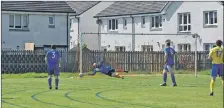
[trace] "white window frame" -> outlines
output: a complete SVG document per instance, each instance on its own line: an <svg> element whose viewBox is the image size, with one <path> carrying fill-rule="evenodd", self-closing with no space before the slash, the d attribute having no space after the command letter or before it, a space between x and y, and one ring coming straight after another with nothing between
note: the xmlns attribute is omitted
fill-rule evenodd
<svg viewBox="0 0 224 108"><path fill-rule="evenodd" d="M120 52L125 52L126 51L126 47L124 46L115 46L115 51ZM123 48L123 50L120 49Z"/></svg>
<svg viewBox="0 0 224 108"><path fill-rule="evenodd" d="M107 51L108 49L107 50L108 46L101 46L101 51Z"/></svg>
<svg viewBox="0 0 224 108"><path fill-rule="evenodd" d="M48 24L51 26L55 26L55 16L53 16L49 16L48 19ZM52 17L53 19L53 24L50 24L50 18Z"/></svg>
<svg viewBox="0 0 224 108"><path fill-rule="evenodd" d="M179 32L191 32L192 27L191 27L191 14L188 11L187 13L178 13L178 30ZM187 15L187 24L184 24L184 15ZM185 25L187 27L187 30L184 30ZM181 17L181 24L180 24L180 16L183 16ZM181 26L182 30L180 29ZM190 20L190 21L189 21ZM190 26L190 27L189 26ZM190 28L190 29L189 29Z"/></svg>
<svg viewBox="0 0 224 108"><path fill-rule="evenodd" d="M207 44L204 44L203 47L204 52L205 51L209 51L211 49L211 45ZM208 45L208 50L207 48Z"/></svg>
<svg viewBox="0 0 224 108"><path fill-rule="evenodd" d="M148 52L153 51L153 45L141 45L141 48L143 52Z"/></svg>
<svg viewBox="0 0 224 108"><path fill-rule="evenodd" d="M205 51L211 51L209 50L213 48L213 45L217 45L214 43L204 43L203 46L203 50ZM209 45L209 49L207 50L206 50L206 46Z"/></svg>
<svg viewBox="0 0 224 108"><path fill-rule="evenodd" d="M151 19L151 28L154 29L162 28L162 15L158 15L156 16L152 16ZM159 26L157 28L156 25L157 20L156 22L156 17L160 17L158 18L159 22L158 20L159 24Z"/></svg>
<svg viewBox="0 0 224 108"><path fill-rule="evenodd" d="M74 30L73 29L73 25L74 19L72 18L70 18L70 31L73 32Z"/></svg>
<svg viewBox="0 0 224 108"><path fill-rule="evenodd" d="M141 27L144 28L146 23L146 18L147 17L143 16L141 18Z"/></svg>
<svg viewBox="0 0 224 108"><path fill-rule="evenodd" d="M118 29L118 19L109 19L108 22L108 27L109 31L114 31L119 30ZM115 20L114 23L115 23L114 25L115 27L114 28L116 29L113 30L113 27L112 24L113 26L112 21ZM111 24L110 25L110 23L111 23ZM109 28L109 26L110 26L110 27Z"/></svg>
<svg viewBox="0 0 224 108"><path fill-rule="evenodd" d="M205 26L208 25L217 25L218 21L217 15L217 11L213 10L214 11L204 11L203 14L204 19L203 17L204 20L205 21L203 21ZM212 13L213 21L214 22L210 23L210 19L211 17L209 13L211 12ZM207 14L207 18L208 16L207 22L209 23L206 23L206 12ZM216 17L215 15L216 12ZM216 18L216 23L215 21Z"/></svg>
<svg viewBox="0 0 224 108"><path fill-rule="evenodd" d="M180 44L176 45L178 46L178 51L183 52L183 51L191 51L191 44L187 43L183 43L185 44ZM185 50L185 48L183 47L187 46L187 49Z"/></svg>
<svg viewBox="0 0 224 108"><path fill-rule="evenodd" d="M127 19L125 18L123 18L123 28L126 29L127 29Z"/></svg>
<svg viewBox="0 0 224 108"><path fill-rule="evenodd" d="M29 26L29 15L27 14L10 14L9 17L9 26L7 26L11 29L22 29L30 27ZM16 21L15 17L16 15L20 15L21 19L20 18L21 22L20 20L21 24L20 26L22 27L18 28L15 27L16 24L15 20ZM10 16L13 16L14 22L13 27L10 27ZM27 16L27 27L24 26L24 17Z"/></svg>

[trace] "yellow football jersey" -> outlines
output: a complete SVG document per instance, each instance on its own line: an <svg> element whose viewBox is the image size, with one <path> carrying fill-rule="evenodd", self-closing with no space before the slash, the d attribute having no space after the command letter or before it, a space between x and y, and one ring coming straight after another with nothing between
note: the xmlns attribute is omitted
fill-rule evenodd
<svg viewBox="0 0 224 108"><path fill-rule="evenodd" d="M223 64L224 57L223 59L224 56L223 49L222 47L217 47L219 46L212 48L209 53L209 57L213 58L212 59L212 64Z"/></svg>

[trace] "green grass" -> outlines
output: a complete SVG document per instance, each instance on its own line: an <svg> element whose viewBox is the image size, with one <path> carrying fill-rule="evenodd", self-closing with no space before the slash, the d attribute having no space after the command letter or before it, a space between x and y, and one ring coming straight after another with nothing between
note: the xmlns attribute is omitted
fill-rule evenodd
<svg viewBox="0 0 224 108"><path fill-rule="evenodd" d="M215 96L211 97L207 95L209 95L209 85L210 79L207 71L201 72L196 79L193 74L180 74L176 75L178 86L176 87L166 86L168 87L160 87L159 85L162 80L161 76L152 74L144 76L129 77L125 77L125 79L117 79L98 74L98 75L91 77L84 77L81 79L76 78L72 79L71 77L71 73L62 73L60 77L60 83L59 90L49 90L47 84L47 74L43 73L39 74L35 73L17 74L2 74L2 108L223 108L223 93L220 79L218 79L215 85ZM168 82L169 86L171 83L170 78L169 76Z"/></svg>

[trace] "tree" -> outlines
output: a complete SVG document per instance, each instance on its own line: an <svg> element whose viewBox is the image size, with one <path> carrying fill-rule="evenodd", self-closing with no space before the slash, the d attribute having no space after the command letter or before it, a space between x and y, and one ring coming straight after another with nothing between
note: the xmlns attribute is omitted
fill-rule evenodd
<svg viewBox="0 0 224 108"><path fill-rule="evenodd" d="M85 44L83 44L82 48L87 48L87 45Z"/></svg>

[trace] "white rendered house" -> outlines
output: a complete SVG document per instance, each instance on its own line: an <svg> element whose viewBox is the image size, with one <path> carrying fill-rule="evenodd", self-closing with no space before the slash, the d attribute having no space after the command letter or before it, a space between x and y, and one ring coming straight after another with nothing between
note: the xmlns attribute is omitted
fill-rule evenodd
<svg viewBox="0 0 224 108"><path fill-rule="evenodd" d="M184 2L180 1L174 2L156 1L132 2L123 2L117 1L101 12L94 16L96 19L100 19L102 23L100 25L100 33L138 33L161 34L187 34L185 35L122 35L109 35L101 34L101 44L102 48L109 50L115 50L119 51L123 50L130 51L141 51L145 50L150 51L157 51L162 50L165 46L164 44L167 39L170 39L173 43L173 45L177 51L191 51L195 50L196 45L195 40L190 34L196 33L200 36L197 40L197 50L209 50L217 39L223 40L223 6L221 2Z"/></svg>
<svg viewBox="0 0 224 108"><path fill-rule="evenodd" d="M70 38L70 49L76 48L76 47L78 44L79 38L79 34L82 32L98 32L98 30L99 28L97 23L95 22L98 20L92 17L106 8L114 2L108 2L90 1L78 1L76 2L68 2L73 9L77 13L74 15L70 16L71 21ZM100 46L99 38L97 35L87 35L83 36L83 43L86 44L89 49L94 50L98 50Z"/></svg>

